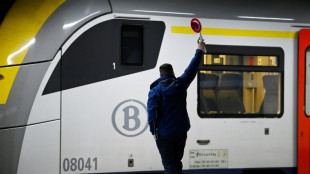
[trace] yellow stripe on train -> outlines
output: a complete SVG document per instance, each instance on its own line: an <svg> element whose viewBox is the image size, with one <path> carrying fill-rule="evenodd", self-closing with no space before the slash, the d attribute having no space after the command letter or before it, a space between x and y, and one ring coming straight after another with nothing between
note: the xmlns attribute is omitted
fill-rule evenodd
<svg viewBox="0 0 310 174"><path fill-rule="evenodd" d="M201 34L204 35L211 35L230 36L235 36L254 37L262 37L281 38L294 38L294 39L298 37L298 33L297 32L289 31L280 31L260 30L255 30L235 29L215 28L202 28ZM196 34L192 31L191 27L177 26L173 26L171 27L171 31L172 33L185 34Z"/></svg>

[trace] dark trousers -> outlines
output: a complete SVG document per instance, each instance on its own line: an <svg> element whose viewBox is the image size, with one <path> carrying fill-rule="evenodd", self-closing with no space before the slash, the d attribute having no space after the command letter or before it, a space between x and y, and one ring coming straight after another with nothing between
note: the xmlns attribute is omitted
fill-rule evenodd
<svg viewBox="0 0 310 174"><path fill-rule="evenodd" d="M156 142L159 151L161 156L163 165L165 170L165 174L181 174L182 172L182 168L183 166L181 160L183 158L185 143L186 145L187 133L183 134L174 136L164 137L159 136L158 140Z"/></svg>

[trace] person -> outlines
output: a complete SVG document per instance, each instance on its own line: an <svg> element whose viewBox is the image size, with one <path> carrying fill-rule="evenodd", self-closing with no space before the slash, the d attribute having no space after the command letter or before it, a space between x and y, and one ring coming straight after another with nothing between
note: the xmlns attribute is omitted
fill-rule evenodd
<svg viewBox="0 0 310 174"><path fill-rule="evenodd" d="M198 39L197 43L198 47L195 54L188 67L180 77L176 78L171 64L164 64L159 67L160 74L160 78L153 82L150 86L150 90L148 96L147 108L148 112L148 122L150 126L150 130L156 141L156 144L159 151L166 174L181 174L183 166L181 160L182 160L187 137L187 133L190 128L190 123L186 107L187 90L197 73L205 45L204 41Z"/></svg>

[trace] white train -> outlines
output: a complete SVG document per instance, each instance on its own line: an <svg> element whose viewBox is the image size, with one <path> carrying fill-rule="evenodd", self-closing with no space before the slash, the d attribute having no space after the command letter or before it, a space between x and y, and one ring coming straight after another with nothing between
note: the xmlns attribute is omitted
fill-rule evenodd
<svg viewBox="0 0 310 174"><path fill-rule="evenodd" d="M187 106L192 127L189 132L183 159L184 173L235 174L309 174L310 104L310 36L309 3L278 1L273 2L257 1L198 1L79 0L27 1L18 0L8 6L6 16L1 20L0 39L0 174L79 173L163 173L160 156L148 127L146 105L150 83L159 77L158 67L165 62L173 64L176 75L181 75L195 53L197 37L190 27L190 20L195 17L199 18L202 24L202 34L206 42L207 51L199 68L199 74L188 89Z"/></svg>

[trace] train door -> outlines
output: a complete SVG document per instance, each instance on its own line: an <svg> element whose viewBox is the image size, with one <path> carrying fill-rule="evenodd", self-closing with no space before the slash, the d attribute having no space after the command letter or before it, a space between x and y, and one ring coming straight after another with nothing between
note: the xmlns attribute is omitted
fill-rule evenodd
<svg viewBox="0 0 310 174"><path fill-rule="evenodd" d="M298 174L310 174L310 169L309 167L310 163L310 106L310 38L310 29L302 29L299 34L299 56L298 79Z"/></svg>

